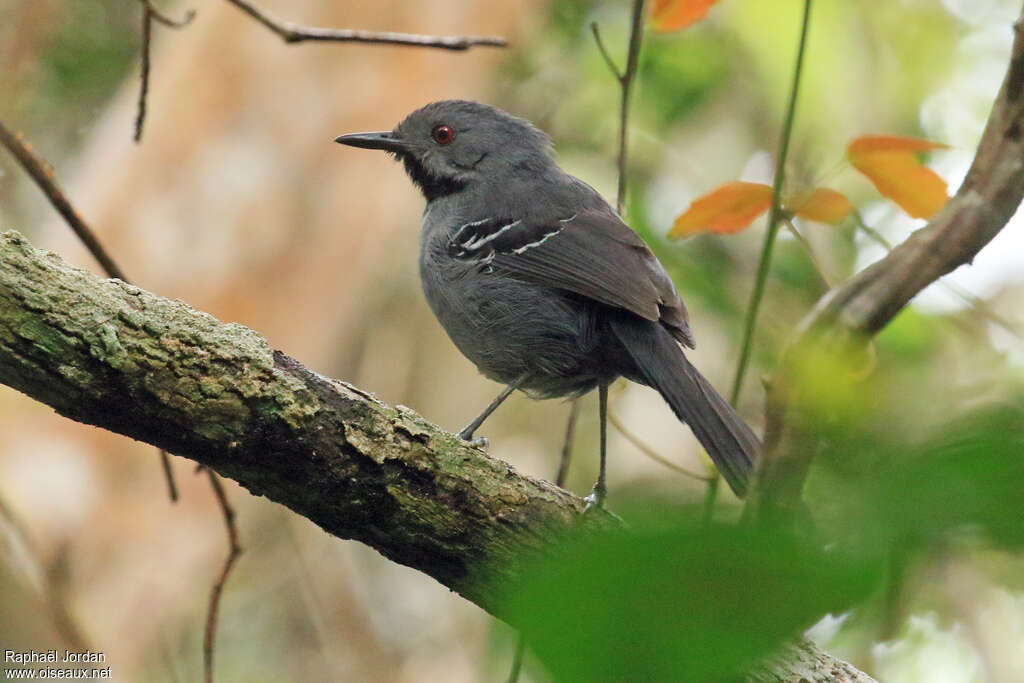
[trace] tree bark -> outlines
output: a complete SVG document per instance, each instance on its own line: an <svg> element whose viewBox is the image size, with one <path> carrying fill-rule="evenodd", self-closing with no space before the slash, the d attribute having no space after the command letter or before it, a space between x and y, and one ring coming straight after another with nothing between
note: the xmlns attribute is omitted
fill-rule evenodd
<svg viewBox="0 0 1024 683"><path fill-rule="evenodd" d="M405 408L387 406L356 387L321 376L270 346L262 336L242 325L221 322L178 301L167 300L115 279L109 281L69 266L54 254L34 249L18 232L0 234L0 381L48 405L66 417L123 434L192 459L307 518L339 538L360 540L394 561L422 571L499 618L505 618L495 586L515 585L529 562L544 553L560 532L576 525L599 529L617 526L615 518L599 511L582 516L583 500L547 482L521 475L510 465L485 454ZM756 681L871 681L869 677L802 641L751 674ZM856 672L859 678L841 677L830 672ZM821 675L809 679L808 665Z"/></svg>

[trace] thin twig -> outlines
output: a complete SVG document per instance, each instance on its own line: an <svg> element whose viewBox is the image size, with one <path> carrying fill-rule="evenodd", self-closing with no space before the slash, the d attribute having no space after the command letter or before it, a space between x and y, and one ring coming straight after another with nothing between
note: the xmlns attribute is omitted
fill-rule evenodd
<svg viewBox="0 0 1024 683"><path fill-rule="evenodd" d="M178 502L178 492L169 457L169 453L163 449L159 449L159 453L168 488L168 494L172 503Z"/></svg>
<svg viewBox="0 0 1024 683"><path fill-rule="evenodd" d="M621 82L623 78L623 74L615 63L604 43L601 37L598 23L594 20L591 24L591 29L596 43L600 53L609 69L616 79Z"/></svg>
<svg viewBox="0 0 1024 683"><path fill-rule="evenodd" d="M1011 334L1019 339L1024 337L1018 325L995 311L980 297L954 282L941 279L938 284L957 297L983 317L998 325ZM877 230L867 225L859 212L854 212L853 216L855 225L877 243L885 249L887 253L893 251L893 245Z"/></svg>
<svg viewBox="0 0 1024 683"><path fill-rule="evenodd" d="M558 468L554 482L558 487L564 487L570 463L572 447L574 440L575 427L578 419L580 398L575 398L571 401L570 413L567 422L566 431ZM517 683L521 672L525 648L525 637L519 632L509 675L506 683Z"/></svg>
<svg viewBox="0 0 1024 683"><path fill-rule="evenodd" d="M13 133L0 121L0 142L16 159L41 190L53 206L100 265L107 276L129 282L128 278L106 251L92 230L79 215L58 185L51 165L34 154L29 143L25 142L20 134ZM172 503L177 501L177 490L167 454L161 450L160 455Z"/></svg>
<svg viewBox="0 0 1024 683"><path fill-rule="evenodd" d="M188 9L182 19L178 20L172 19L155 8L150 0L138 0L151 15L153 19L170 28L178 29L183 28L188 25L194 20L197 12L193 9Z"/></svg>
<svg viewBox="0 0 1024 683"><path fill-rule="evenodd" d="M579 398L572 399L569 416L567 422L565 436L559 462L559 466L556 475L555 482L559 487L563 487L566 480L571 459L572 448L574 440L575 428L578 419L579 411Z"/></svg>
<svg viewBox="0 0 1024 683"><path fill-rule="evenodd" d="M205 468L223 516L228 536L229 552L218 578L212 587L209 601L203 646L204 678L205 683L214 683L213 666L214 644L218 615L219 603L227 578L242 552L235 520L235 513L228 500L218 476L210 468Z"/></svg>
<svg viewBox="0 0 1024 683"><path fill-rule="evenodd" d="M781 203L781 192L785 177L785 167L794 119L808 31L812 1L804 0L804 10L792 84L784 119L773 184L772 200L767 230L755 281L747 311L740 356L729 401L735 406L740 393L745 373L749 363L753 334L760 305L763 295L775 240L783 213Z"/></svg>
<svg viewBox="0 0 1024 683"><path fill-rule="evenodd" d="M616 206L618 213L623 214L626 193L627 139L629 108L629 99L636 73L644 26L643 16L644 0L634 0L630 35L626 67L619 77L621 89L618 164L619 177Z"/></svg>
<svg viewBox="0 0 1024 683"><path fill-rule="evenodd" d="M90 647L81 629L68 609L68 545L66 541L60 543L50 561L44 564L40 558L39 549L25 523L4 500L0 497L0 531L5 537L5 550L7 561L15 560L28 581L39 591L39 596L48 607L58 633L73 649L86 650Z"/></svg>
<svg viewBox="0 0 1024 683"><path fill-rule="evenodd" d="M676 472L700 481L710 482L713 477L696 473L683 467L660 455L634 433L627 429L613 413L609 412L608 417L609 422L632 444L645 455L660 464Z"/></svg>
<svg viewBox="0 0 1024 683"><path fill-rule="evenodd" d="M856 226L887 251L888 253L893 249L893 245L878 231L866 223L859 211L853 211L853 216Z"/></svg>
<svg viewBox="0 0 1024 683"><path fill-rule="evenodd" d="M227 0L280 37L287 43L296 43L306 41L354 42L407 46L427 47L461 51L476 46L504 47L509 44L506 39L494 36L434 36L393 32L380 32L346 29L328 29L316 27L305 27L277 19L247 0Z"/></svg>
<svg viewBox="0 0 1024 683"><path fill-rule="evenodd" d="M0 142L17 160L46 196L50 202L71 228L98 262L108 276L128 282L128 278L102 246L93 232L72 206L56 182L51 166L34 155L29 144L24 142L21 135L13 133L0 121Z"/></svg>
<svg viewBox="0 0 1024 683"><path fill-rule="evenodd" d="M746 315L740 355L730 395L730 404L736 407L751 354L754 330L765 287L775 241L783 212L781 204L781 193L785 175L785 167L794 119L810 18L811 0L805 0L801 29L791 89L784 118L774 177L771 208L764 242ZM712 515L720 479L716 473L715 478L709 485L705 503L705 516L709 521Z"/></svg>
<svg viewBox="0 0 1024 683"><path fill-rule="evenodd" d="M140 84L135 125L134 140L137 144L141 139L146 113L146 108L149 86L151 64L150 55L152 32L152 24L154 20L170 28L180 29L191 23L195 16L195 10L188 10L182 20L174 20L158 11L149 0L138 0L142 6L141 63Z"/></svg>
<svg viewBox="0 0 1024 683"><path fill-rule="evenodd" d="M149 84L150 68L150 49L153 13L150 7L144 3L142 14L141 56L140 87L138 98L134 134L133 138L136 143L140 143L144 124Z"/></svg>
<svg viewBox="0 0 1024 683"><path fill-rule="evenodd" d="M525 639L521 631L518 635L513 657L511 670L507 679L507 683L517 683L521 672L522 665L525 648Z"/></svg>
<svg viewBox="0 0 1024 683"><path fill-rule="evenodd" d="M811 244L807 239L796 227L790 216L784 214L783 219L787 228L797 241L803 246L807 253L819 276L826 286L831 288L833 285L825 270L816 255Z"/></svg>

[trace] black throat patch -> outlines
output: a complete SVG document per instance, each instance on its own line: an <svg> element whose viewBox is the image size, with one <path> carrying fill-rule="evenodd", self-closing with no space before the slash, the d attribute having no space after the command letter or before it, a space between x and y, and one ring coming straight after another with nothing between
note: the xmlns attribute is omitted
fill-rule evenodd
<svg viewBox="0 0 1024 683"><path fill-rule="evenodd" d="M452 177L438 176L429 172L419 161L409 154L399 154L404 164L405 170L412 180L420 189L427 201L458 192L465 188L465 184Z"/></svg>

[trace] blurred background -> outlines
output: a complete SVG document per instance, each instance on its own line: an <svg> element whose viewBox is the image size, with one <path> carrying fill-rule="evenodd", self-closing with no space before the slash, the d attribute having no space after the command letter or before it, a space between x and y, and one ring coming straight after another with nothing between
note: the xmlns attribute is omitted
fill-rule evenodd
<svg viewBox="0 0 1024 683"><path fill-rule="evenodd" d="M389 128L428 101L453 97L486 101L528 118L553 136L562 166L614 198L618 88L596 49L589 25L596 20L613 55L624 63L630 6L622 0L463 0L347 2L263 0L263 9L299 24L439 34L493 34L508 37L512 46L460 52L351 44L286 44L226 1L161 3L170 16L197 9L196 21L181 31L154 26L149 109L141 145L131 142L139 75L141 5L131 0L1 0L0 5L0 120L23 133L53 166L69 197L136 285L254 329L314 370L354 383L454 431L499 391L454 350L420 295L416 262L421 199L398 165L384 156L333 144L340 133ZM223 523L207 484L188 460L172 459L182 499L171 505L154 448L65 420L7 387L0 387L0 649L91 648L105 653L118 681L190 681L199 678L207 594L227 552ZM669 242L664 234L694 198L731 179L769 182L794 57L801 1L721 0L701 23L680 34L646 35L633 105L627 220L656 249L686 300L699 346L691 358L724 394L732 381L744 315L763 235L763 219L743 233ZM419 682L503 680L515 638L509 629L423 575L387 561L365 546L332 538L301 517L228 483L245 550L222 600L216 664L220 681L318 680ZM841 162L847 141L866 132L918 135L950 145L929 160L954 190L966 172L1008 59L1019 0L817 0L788 171L793 190L824 185L846 192L871 226L895 243L919 226ZM877 338L872 378L832 405L870 417L857 423L913 442L979 406L1020 411L1024 394L1024 227L1020 215L970 266L924 292ZM822 646L885 681L1024 682L1024 558L1018 550L980 541L966 549L922 555L901 570L898 587L820 623L812 633ZM764 377L797 323L825 290L881 256L884 250L854 227L802 224L818 264L797 241L781 233L739 410L761 430ZM512 398L486 425L491 454L534 476L553 477L569 405ZM100 271L7 153L0 153L0 229L14 229L83 268ZM659 455L699 473L706 471L700 448L653 391L632 385L615 387L612 413ZM644 493L681 504L701 503L705 484L659 465L613 429L610 444L610 503ZM596 399L586 397L567 488L585 494L596 475ZM808 483L811 507L843 495L843 468L825 458ZM723 492L717 515L731 520L740 506ZM523 680L546 680L543 671L528 659Z"/></svg>

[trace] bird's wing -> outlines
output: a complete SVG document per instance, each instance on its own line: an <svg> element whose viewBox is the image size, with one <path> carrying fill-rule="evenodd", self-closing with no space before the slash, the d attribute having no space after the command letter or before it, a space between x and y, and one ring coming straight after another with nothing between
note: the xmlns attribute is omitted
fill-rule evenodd
<svg viewBox="0 0 1024 683"><path fill-rule="evenodd" d="M479 263L481 268L518 279L572 292L604 304L628 310L646 319L662 322L679 341L693 348L694 343L686 310L665 270L641 238L610 210L588 209L569 216L540 221L510 218L490 218L465 224L454 231L448 245L450 255L457 259Z"/></svg>

